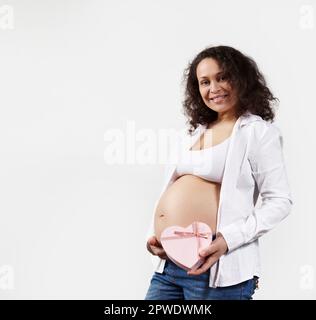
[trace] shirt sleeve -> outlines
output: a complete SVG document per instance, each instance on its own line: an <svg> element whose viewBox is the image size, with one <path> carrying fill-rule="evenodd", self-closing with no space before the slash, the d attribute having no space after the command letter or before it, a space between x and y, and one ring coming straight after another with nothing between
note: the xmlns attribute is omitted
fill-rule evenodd
<svg viewBox="0 0 316 320"><path fill-rule="evenodd" d="M219 231L225 239L228 247L228 253L245 244L252 242L279 224L290 212L293 204L283 154L283 141L281 132L275 125L269 123L262 137L257 144L254 151L249 155L249 159L253 176L257 184L259 192L262 198L262 202L260 208L254 208L252 212L245 218L240 219L233 223L223 227Z"/></svg>

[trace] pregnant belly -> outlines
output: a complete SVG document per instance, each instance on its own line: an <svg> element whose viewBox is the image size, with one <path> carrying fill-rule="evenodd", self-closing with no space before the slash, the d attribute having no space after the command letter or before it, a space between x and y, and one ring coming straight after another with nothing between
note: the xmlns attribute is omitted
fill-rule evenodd
<svg viewBox="0 0 316 320"><path fill-rule="evenodd" d="M209 225L214 234L216 231L216 225L220 188L220 184L208 181L193 175L185 175L180 177L165 190L158 202L155 212L155 216L154 225L156 238L160 241L161 232L168 226L175 225L186 227L194 221L200 221Z"/></svg>

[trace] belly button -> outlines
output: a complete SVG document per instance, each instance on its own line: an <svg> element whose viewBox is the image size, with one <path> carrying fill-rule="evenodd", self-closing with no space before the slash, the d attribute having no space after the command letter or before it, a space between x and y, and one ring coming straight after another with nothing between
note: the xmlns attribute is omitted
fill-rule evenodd
<svg viewBox="0 0 316 320"><path fill-rule="evenodd" d="M162 214L158 217L163 217L165 215L163 214Z"/></svg>

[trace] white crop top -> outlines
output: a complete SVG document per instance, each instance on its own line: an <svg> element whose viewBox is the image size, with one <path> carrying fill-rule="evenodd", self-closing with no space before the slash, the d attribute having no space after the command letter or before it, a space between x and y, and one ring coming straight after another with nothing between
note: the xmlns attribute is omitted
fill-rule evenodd
<svg viewBox="0 0 316 320"><path fill-rule="evenodd" d="M222 180L224 169L227 150L229 144L230 136L221 143L211 147L200 150L187 150L182 152L179 158L176 169L176 178L186 174L189 174L198 176L209 181L220 183L222 182Z"/></svg>

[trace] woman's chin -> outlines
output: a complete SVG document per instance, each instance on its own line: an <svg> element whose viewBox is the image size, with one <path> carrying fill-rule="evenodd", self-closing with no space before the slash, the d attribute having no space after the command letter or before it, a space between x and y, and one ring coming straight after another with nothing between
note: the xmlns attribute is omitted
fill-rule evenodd
<svg viewBox="0 0 316 320"><path fill-rule="evenodd" d="M214 111L217 112L221 112L230 110L232 107L231 105L226 103L220 104L214 104L210 103L212 104L208 104L208 107Z"/></svg>

